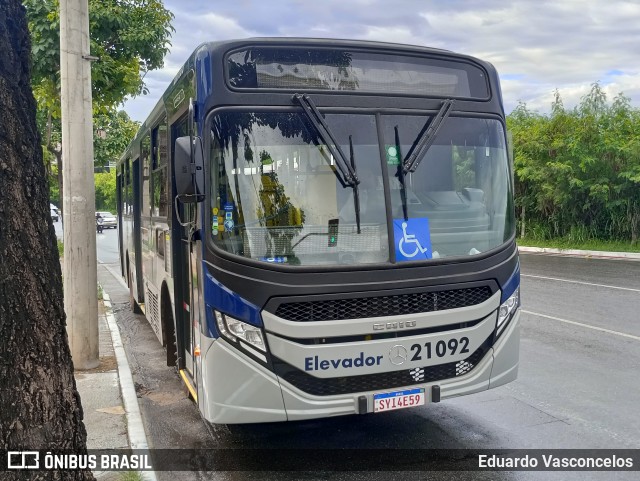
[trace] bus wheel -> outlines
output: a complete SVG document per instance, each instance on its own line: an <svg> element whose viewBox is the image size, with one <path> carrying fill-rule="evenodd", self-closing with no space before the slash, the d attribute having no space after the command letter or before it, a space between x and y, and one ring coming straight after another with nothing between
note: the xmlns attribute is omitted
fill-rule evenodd
<svg viewBox="0 0 640 481"><path fill-rule="evenodd" d="M129 291L129 300L131 311L136 314L141 314L142 312L141 308L140 307L135 299L133 290L134 288L132 280L131 272L129 271L128 277Z"/></svg>

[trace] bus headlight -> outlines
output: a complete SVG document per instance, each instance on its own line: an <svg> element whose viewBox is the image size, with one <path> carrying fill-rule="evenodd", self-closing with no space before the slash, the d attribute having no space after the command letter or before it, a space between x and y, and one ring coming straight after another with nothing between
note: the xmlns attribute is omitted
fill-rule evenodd
<svg viewBox="0 0 640 481"><path fill-rule="evenodd" d="M219 312L215 311L216 322L219 330L223 336L232 341L242 340L248 344L259 349L264 352L266 352L265 344L262 332L260 328L251 325Z"/></svg>
<svg viewBox="0 0 640 481"><path fill-rule="evenodd" d="M510 297L503 302L500 306L498 310L498 316L496 328L496 338L500 335L514 314L520 303L519 286Z"/></svg>

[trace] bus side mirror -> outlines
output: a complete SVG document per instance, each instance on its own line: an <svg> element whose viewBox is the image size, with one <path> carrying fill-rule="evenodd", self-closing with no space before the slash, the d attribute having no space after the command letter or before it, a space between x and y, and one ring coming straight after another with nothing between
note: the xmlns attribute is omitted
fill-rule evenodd
<svg viewBox="0 0 640 481"><path fill-rule="evenodd" d="M204 192L204 164L202 144L200 137L193 137L193 145L191 145L191 137L187 136L176 138L175 147L174 171L176 186L176 193L179 197L181 202L186 203L198 202L203 200Z"/></svg>

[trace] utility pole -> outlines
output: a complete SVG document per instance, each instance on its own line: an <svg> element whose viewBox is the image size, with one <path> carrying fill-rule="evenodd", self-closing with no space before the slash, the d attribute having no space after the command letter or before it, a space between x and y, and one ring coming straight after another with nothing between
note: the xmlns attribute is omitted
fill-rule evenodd
<svg viewBox="0 0 640 481"><path fill-rule="evenodd" d="M61 102L62 124L63 191L64 239L64 305L67 318L67 331L72 358L75 369L84 370L98 367L99 361L97 287L97 271L94 169L92 129L91 61L89 43L88 0L60 0Z"/></svg>

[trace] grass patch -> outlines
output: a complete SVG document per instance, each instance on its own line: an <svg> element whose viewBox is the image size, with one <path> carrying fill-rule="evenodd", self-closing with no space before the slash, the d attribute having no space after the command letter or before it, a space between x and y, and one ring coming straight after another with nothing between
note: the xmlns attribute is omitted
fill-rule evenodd
<svg viewBox="0 0 640 481"><path fill-rule="evenodd" d="M607 241L594 239L582 241L577 241L564 238L541 240L527 237L517 239L518 246L539 247L566 249L589 250L596 251L625 252L631 252L640 253L640 242L632 243L628 241Z"/></svg>
<svg viewBox="0 0 640 481"><path fill-rule="evenodd" d="M57 241L57 244L59 256L60 257L62 258L64 253L64 248L63 243L59 238Z"/></svg>

